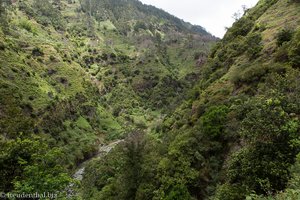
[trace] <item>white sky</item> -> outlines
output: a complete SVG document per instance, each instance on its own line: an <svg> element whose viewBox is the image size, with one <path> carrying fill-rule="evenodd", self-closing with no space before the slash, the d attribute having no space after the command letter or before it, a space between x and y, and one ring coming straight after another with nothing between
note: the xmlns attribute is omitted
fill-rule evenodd
<svg viewBox="0 0 300 200"><path fill-rule="evenodd" d="M168 12L173 15L193 24L202 26L209 32L218 37L222 38L225 33L225 27L230 27L234 21L233 14L239 11L242 12L242 5L244 5L248 8L255 6L258 0L139 0L145 4L149 4L162 9Z"/></svg>

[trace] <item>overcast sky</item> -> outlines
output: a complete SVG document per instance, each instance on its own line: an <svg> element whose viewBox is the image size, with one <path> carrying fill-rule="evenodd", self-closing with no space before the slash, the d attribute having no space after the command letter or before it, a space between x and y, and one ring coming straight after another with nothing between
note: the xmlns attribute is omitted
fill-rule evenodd
<svg viewBox="0 0 300 200"><path fill-rule="evenodd" d="M225 27L230 27L234 20L232 16L235 13L242 10L242 5L246 5L247 8L253 7L259 0L139 0L146 4L153 5L166 11L184 20L193 24L199 25L205 28L209 32L216 36L221 38L225 33Z"/></svg>

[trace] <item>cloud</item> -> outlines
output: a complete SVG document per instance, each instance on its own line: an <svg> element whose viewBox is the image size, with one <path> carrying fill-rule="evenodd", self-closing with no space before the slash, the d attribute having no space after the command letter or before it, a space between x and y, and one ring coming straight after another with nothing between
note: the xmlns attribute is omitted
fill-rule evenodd
<svg viewBox="0 0 300 200"><path fill-rule="evenodd" d="M143 3L152 5L162 9L190 23L199 25L205 28L209 32L216 36L221 37L225 34L225 27L230 27L234 21L232 17L234 13L242 9L242 5L245 5L249 8L254 6L259 0L183 0L185 1L179 0L141 0Z"/></svg>

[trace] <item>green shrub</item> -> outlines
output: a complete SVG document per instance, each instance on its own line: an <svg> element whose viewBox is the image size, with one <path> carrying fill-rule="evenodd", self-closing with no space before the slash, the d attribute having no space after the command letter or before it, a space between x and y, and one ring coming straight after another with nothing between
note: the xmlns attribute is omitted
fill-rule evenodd
<svg viewBox="0 0 300 200"><path fill-rule="evenodd" d="M35 31L31 23L29 22L31 21L25 20L24 19L20 21L19 24L20 27L28 31L29 32L33 32L31 33L35 32Z"/></svg>
<svg viewBox="0 0 300 200"><path fill-rule="evenodd" d="M259 55L259 54L263 48L262 41L262 37L260 32L255 32L257 33L251 33L251 34L247 36L246 42L247 48L248 46L247 52L246 52L250 59L254 59L258 57Z"/></svg>
<svg viewBox="0 0 300 200"><path fill-rule="evenodd" d="M175 186L174 186L165 198L165 200L184 200L182 199L187 200L191 200L191 197L186 186L182 185L177 185Z"/></svg>
<svg viewBox="0 0 300 200"><path fill-rule="evenodd" d="M49 147L48 144L38 137L32 137L28 138L19 138L1 143L0 148L0 171L2 176L0 178L0 189L3 191L12 191L12 185L15 193L33 193L54 192L63 191L72 181L71 177L67 174L67 170L63 168L62 164L65 156L62 152L62 150L58 148Z"/></svg>
<svg viewBox="0 0 300 200"><path fill-rule="evenodd" d="M205 134L212 138L216 138L220 136L223 133L224 129L224 125L226 121L227 117L228 109L226 106L222 105L223 106L218 106L209 108L201 118L200 120L201 122L201 126Z"/></svg>
<svg viewBox="0 0 300 200"><path fill-rule="evenodd" d="M39 57L37 56L43 56L44 54L41 48L37 47L35 47L32 51L32 55L35 56Z"/></svg>
<svg viewBox="0 0 300 200"><path fill-rule="evenodd" d="M245 190L242 194L246 194L253 191L257 194L261 194L265 195L271 192L284 190L290 176L288 168L293 164L296 151L296 147L289 144L298 138L299 122L297 119L293 119L289 114L285 112L285 104L278 99L274 98L266 99L261 99L259 98L254 101L248 101L246 105L251 105L251 109L247 114L241 124L240 134L244 143L243 148L231 155L230 161L229 161L227 174L229 183L244 186Z"/></svg>
<svg viewBox="0 0 300 200"><path fill-rule="evenodd" d="M294 67L300 67L300 28L296 33L292 41L291 40L291 44L288 54L290 62L290 64Z"/></svg>
<svg viewBox="0 0 300 200"><path fill-rule="evenodd" d="M251 30L254 25L254 19L253 21L250 17L246 17L244 16L239 20L234 23L232 27L233 28L230 28L224 37L224 41L229 41L233 39L238 36L246 36Z"/></svg>
<svg viewBox="0 0 300 200"><path fill-rule="evenodd" d="M146 24L144 22L140 21L139 21L135 24L134 29L134 31L136 32L140 31L138 30L141 29L146 30L147 28Z"/></svg>
<svg viewBox="0 0 300 200"><path fill-rule="evenodd" d="M214 197L213 199L216 200L244 200L245 198L245 188L243 188L243 186L236 184L237 185L226 183L225 184L218 186Z"/></svg>
<svg viewBox="0 0 300 200"><path fill-rule="evenodd" d="M289 61L289 57L288 52L289 44L287 43L285 43L281 45L277 50L275 54L275 61L278 62L287 62Z"/></svg>
<svg viewBox="0 0 300 200"><path fill-rule="evenodd" d="M289 29L281 29L283 30L279 31L276 37L277 38L276 43L278 47L283 45L284 42L287 42L291 40L293 35L293 31Z"/></svg>
<svg viewBox="0 0 300 200"><path fill-rule="evenodd" d="M234 84L238 86L243 84L244 83L249 84L257 82L265 75L267 71L267 67L262 65L255 65L255 64L253 65L248 67L243 71L236 71L233 75L231 80L232 80Z"/></svg>

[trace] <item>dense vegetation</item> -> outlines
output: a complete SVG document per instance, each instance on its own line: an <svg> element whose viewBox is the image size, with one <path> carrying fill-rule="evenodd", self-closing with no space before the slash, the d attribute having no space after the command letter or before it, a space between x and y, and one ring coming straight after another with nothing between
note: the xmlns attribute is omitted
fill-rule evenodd
<svg viewBox="0 0 300 200"><path fill-rule="evenodd" d="M200 27L191 25L151 6L147 6L135 0L121 0L97 1L93 0L13 1L0 0L1 21L0 38L0 129L1 133L0 142L0 191L21 193L50 192L59 193L61 200L66 196L66 189L71 183L77 186L75 199L154 199L177 200L202 199L229 200L250 199L300 199L300 125L299 121L300 111L300 5L298 1L284 0L262 0L253 8L245 11L244 15L233 24L224 37L207 53L216 39ZM125 139L107 154L88 161L82 182L72 180L71 175L77 165L97 154L98 146L120 137Z"/></svg>
<svg viewBox="0 0 300 200"><path fill-rule="evenodd" d="M99 146L118 138L124 138L136 129L147 132L155 132L157 122L161 121L165 115L172 112L187 96L188 91L196 82L200 72L200 68L203 63L201 55L206 54L216 39L200 27L191 25L163 11L136 1L108 1L40 0L20 1L0 0L0 7L0 144L0 170L1 176L0 191L20 193L49 192L61 192L60 197L66 196L66 187L75 181L70 177L79 164L97 154Z"/></svg>
<svg viewBox="0 0 300 200"><path fill-rule="evenodd" d="M300 32L299 3L290 1L279 0L277 1L260 1L255 8L246 11L243 17L234 23L233 27L229 29L225 36L212 50L207 62L201 69L199 83L189 92L189 99L185 100L172 114L167 116L157 127L155 135L135 135L134 143L130 137L109 155L102 159L91 162L83 183L85 186L83 191L85 199L218 199L222 200L251 199L299 199L299 165L299 88L299 36ZM275 16L281 16L278 20Z"/></svg>

